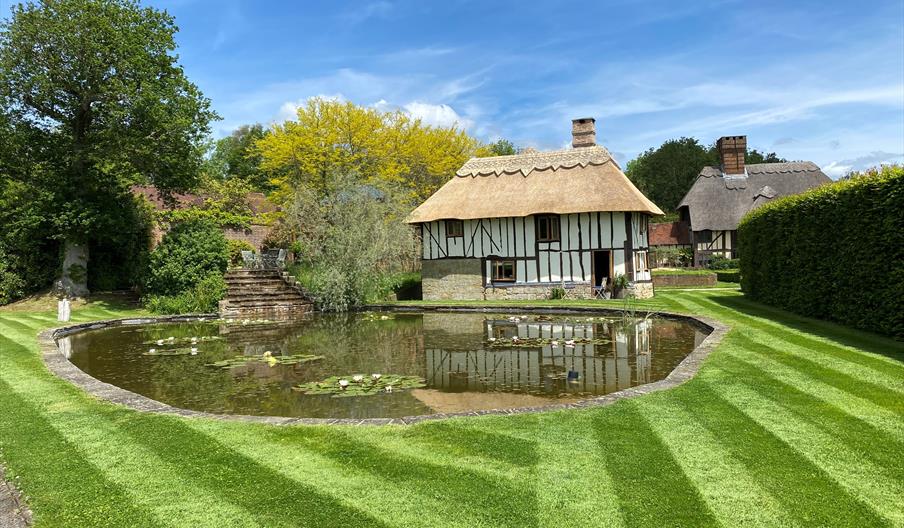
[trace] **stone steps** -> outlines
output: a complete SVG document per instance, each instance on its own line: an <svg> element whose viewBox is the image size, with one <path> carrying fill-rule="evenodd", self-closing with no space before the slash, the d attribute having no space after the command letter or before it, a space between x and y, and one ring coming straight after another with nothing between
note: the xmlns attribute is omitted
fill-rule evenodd
<svg viewBox="0 0 904 528"><path fill-rule="evenodd" d="M243 318L253 316L257 317L280 318L305 314L313 310L313 302L307 294L298 284L294 277L285 272L278 270L237 269L228 271L225 276L227 291L225 299L220 302L220 312L222 316L230 318Z"/></svg>

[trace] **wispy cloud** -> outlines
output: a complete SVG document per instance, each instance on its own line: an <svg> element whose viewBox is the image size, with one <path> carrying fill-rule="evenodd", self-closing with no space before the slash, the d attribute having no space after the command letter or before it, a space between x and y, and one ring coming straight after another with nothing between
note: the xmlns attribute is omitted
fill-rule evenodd
<svg viewBox="0 0 904 528"><path fill-rule="evenodd" d="M362 5L364 6L350 8L342 14L341 18L350 25L356 25L366 21L372 18L382 18L387 16L393 9L393 4L387 1L379 0Z"/></svg>

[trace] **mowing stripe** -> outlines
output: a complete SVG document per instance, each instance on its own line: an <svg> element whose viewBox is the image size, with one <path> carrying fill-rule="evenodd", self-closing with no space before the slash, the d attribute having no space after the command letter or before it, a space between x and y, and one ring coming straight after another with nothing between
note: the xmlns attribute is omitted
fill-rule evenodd
<svg viewBox="0 0 904 528"><path fill-rule="evenodd" d="M831 340L800 331L791 330L787 325L750 315L746 312L735 311L720 305L716 302L696 295L692 295L697 306L705 310L723 311L733 317L743 321L746 326L762 331L767 335L774 336L779 333L783 335L782 340L793 347L804 350L811 350L815 349L835 359L861 367L865 367L895 379L900 379L904 374L904 348L900 348L900 354L889 347L885 352L895 358L884 355L872 355L856 349L839 344ZM755 310L754 306L744 307L748 310ZM885 341L877 336L874 341Z"/></svg>
<svg viewBox="0 0 904 528"><path fill-rule="evenodd" d="M84 397L59 394L56 384L30 376L29 369L20 367L18 357L6 363L0 378L5 378L11 390L24 400L38 404L54 429L76 447L83 457L103 472L146 510L153 513L161 525L196 525L206 522L214 522L220 526L259 526L248 513L223 501L220 497L195 490L193 484L181 478L178 468L168 466L152 453L131 442L129 436L122 434L122 427L133 413L120 410L110 410L113 406L105 406L109 412L101 413L83 410ZM153 467L153 478L148 479L148 469Z"/></svg>
<svg viewBox="0 0 904 528"><path fill-rule="evenodd" d="M695 485L717 519L724 526L741 526L764 525L775 526L792 524L793 512L786 511L748 472L744 465L738 462L716 437L695 421L691 413L666 398L648 398L639 407L649 425L658 436L663 445L668 449L690 481Z"/></svg>
<svg viewBox="0 0 904 528"><path fill-rule="evenodd" d="M743 464L751 476L805 526L828 526L845 525L863 527L885 525L884 521L871 509L853 497L828 475L784 442L723 398L709 383L698 378L693 381L695 391L673 391L672 395L683 405L686 411L714 437L719 439L736 460Z"/></svg>
<svg viewBox="0 0 904 528"><path fill-rule="evenodd" d="M625 401L594 413L594 428L599 450L606 462L606 467L615 487L621 511L627 526L719 526L695 485L691 482L663 443L631 401Z"/></svg>
<svg viewBox="0 0 904 528"><path fill-rule="evenodd" d="M337 499L379 519L417 519L415 526L443 526L447 525L476 526L484 524L478 517L473 516L467 504L452 503L434 489L410 490L397 486L393 482L379 476L379 468L372 474L356 471L341 461L327 458L305 448L304 444L292 436L283 434L287 428L282 428L201 420L191 420L184 423L197 431L215 438L226 446L289 479L332 492ZM380 428L363 428L356 431L363 435Z"/></svg>
<svg viewBox="0 0 904 528"><path fill-rule="evenodd" d="M10 472L23 475L22 481L17 483L25 494L31 495L30 504L34 511L36 522L45 526L62 527L106 526L113 527L133 526L151 527L162 526L145 507L136 503L123 487L109 479L107 475L83 456L72 442L63 437L29 402L16 394L8 383L0 378L0 440L6 464Z"/></svg>
<svg viewBox="0 0 904 528"><path fill-rule="evenodd" d="M351 526L386 526L383 522L313 486L293 480L266 466L257 462L209 436L194 429L182 418L131 412L134 418L122 424L122 429L131 436L134 442L148 449L165 461L180 469L182 476L196 487L205 489L252 512L260 524L268 527L331 526L339 522Z"/></svg>
<svg viewBox="0 0 904 528"><path fill-rule="evenodd" d="M904 442L882 429L873 426L863 420L811 395L761 372L756 365L734 357L733 362L723 362L717 368L731 375L724 377L724 381L732 381L745 384L748 388L757 392L763 397L795 414L795 420L804 421L824 431L850 447L875 461L883 472L888 472L891 478L904 482L904 467L900 463L904 456Z"/></svg>
<svg viewBox="0 0 904 528"><path fill-rule="evenodd" d="M295 442L306 449L345 465L347 471L373 475L394 486L403 488L415 493L436 497L445 497L449 514L463 510L463 505L467 505L467 511L483 524L490 526L538 526L536 493L532 486L518 485L509 478L493 476L459 466L447 466L424 461L387 450L379 446L360 440L341 428L316 428L304 427L279 429L275 434L287 441Z"/></svg>
<svg viewBox="0 0 904 528"><path fill-rule="evenodd" d="M755 391L742 384L727 383L712 386L728 402L759 425L784 442L829 475L861 502L896 525L904 525L904 503L900 500L904 493L904 483L890 478L878 467L828 434L802 420L777 403L763 398ZM866 524L871 515L861 520Z"/></svg>
<svg viewBox="0 0 904 528"><path fill-rule="evenodd" d="M727 352L732 362L750 367L747 375L753 380L759 380L766 384L781 383L781 388L805 393L816 401L825 403L862 422L862 426L867 426L875 429L884 430L900 439L904 440L904 422L899 413L889 410L860 395L837 387L807 373L791 368L774 358L774 353L755 350L761 346L740 333L732 334L731 343L737 342L740 346L732 346ZM728 361L718 362L720 367L727 368Z"/></svg>

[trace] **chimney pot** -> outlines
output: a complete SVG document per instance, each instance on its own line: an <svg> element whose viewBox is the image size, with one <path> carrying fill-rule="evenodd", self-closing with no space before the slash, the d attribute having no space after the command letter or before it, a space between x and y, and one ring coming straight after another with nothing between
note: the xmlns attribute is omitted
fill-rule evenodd
<svg viewBox="0 0 904 528"><path fill-rule="evenodd" d="M573 142L572 144L574 148L589 147L596 146L595 118L589 117L588 118L572 119L572 130Z"/></svg>
<svg viewBox="0 0 904 528"><path fill-rule="evenodd" d="M717 147L720 157L721 167L723 174L734 175L745 173L745 157L747 146L746 136L741 135L739 136L725 136L720 138L717 142Z"/></svg>

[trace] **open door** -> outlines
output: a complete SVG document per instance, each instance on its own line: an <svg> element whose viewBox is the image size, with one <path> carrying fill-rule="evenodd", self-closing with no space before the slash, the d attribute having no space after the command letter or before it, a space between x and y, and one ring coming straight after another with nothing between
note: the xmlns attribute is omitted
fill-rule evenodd
<svg viewBox="0 0 904 528"><path fill-rule="evenodd" d="M612 278L612 266L611 251L608 250L592 251L592 282L594 288L600 288Z"/></svg>

